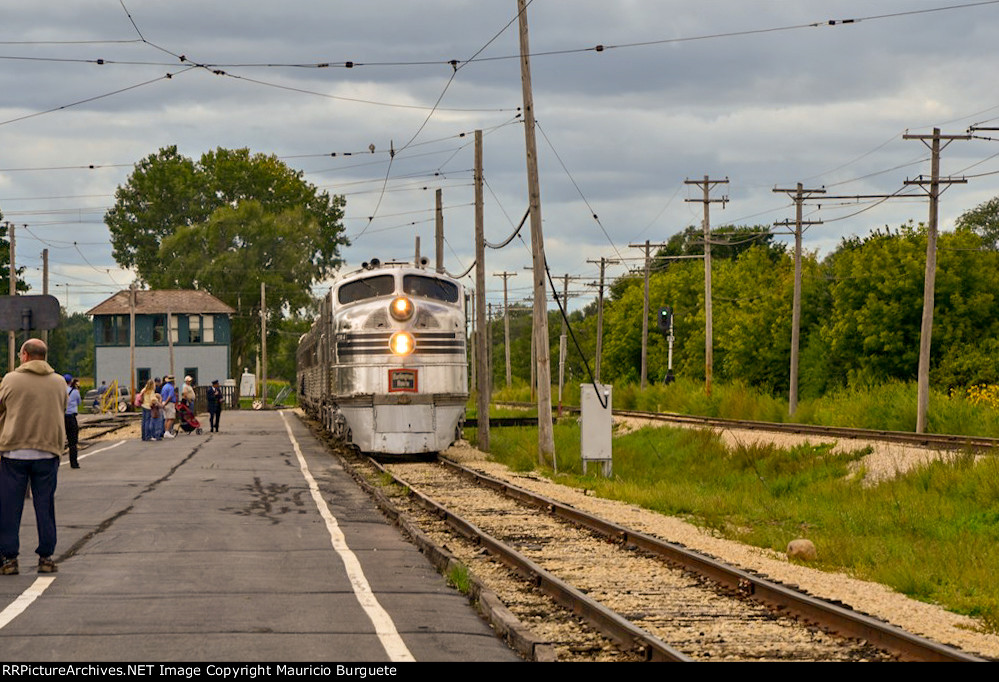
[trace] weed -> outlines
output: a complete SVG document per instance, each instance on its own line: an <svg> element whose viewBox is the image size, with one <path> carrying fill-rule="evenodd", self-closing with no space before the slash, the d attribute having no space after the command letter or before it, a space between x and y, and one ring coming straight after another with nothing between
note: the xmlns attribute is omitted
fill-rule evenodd
<svg viewBox="0 0 999 682"><path fill-rule="evenodd" d="M448 584L456 589L463 594L468 595L471 590L471 583L468 568L459 562L453 561L449 566L447 578Z"/></svg>

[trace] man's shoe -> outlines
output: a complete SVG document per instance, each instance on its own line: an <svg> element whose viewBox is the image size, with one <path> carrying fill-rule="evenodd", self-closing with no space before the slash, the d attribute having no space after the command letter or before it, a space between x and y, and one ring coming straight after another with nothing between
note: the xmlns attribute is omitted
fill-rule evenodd
<svg viewBox="0 0 999 682"><path fill-rule="evenodd" d="M51 557L39 557L38 568L38 573L54 573L58 571L58 567L52 559Z"/></svg>
<svg viewBox="0 0 999 682"><path fill-rule="evenodd" d="M13 558L4 558L0 564L0 574L5 575L15 575L19 574L19 567L17 557Z"/></svg>
<svg viewBox="0 0 999 682"><path fill-rule="evenodd" d="M175 437L173 433L171 432L167 432L164 434L164 438L171 438L171 439Z"/></svg>

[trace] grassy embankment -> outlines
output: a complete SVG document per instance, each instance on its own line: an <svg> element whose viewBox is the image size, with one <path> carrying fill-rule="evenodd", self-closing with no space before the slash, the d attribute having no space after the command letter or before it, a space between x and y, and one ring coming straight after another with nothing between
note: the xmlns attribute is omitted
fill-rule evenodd
<svg viewBox="0 0 999 682"><path fill-rule="evenodd" d="M801 446L789 450L754 445L726 448L715 435L697 430L649 428L614 438L614 478L581 474L578 425L566 422L555 427L559 482L592 490L601 497L623 500L666 514L682 517L723 537L780 551L794 538L807 537L817 544L820 557L816 567L845 571L860 578L880 582L917 599L939 603L956 612L981 617L991 631L999 632L999 497L999 457L962 455L949 462L935 462L875 485L862 485L863 471L851 471L851 463L860 460L867 451L833 455L826 446ZM641 391L627 386L614 394L614 405L778 421L786 411L786 403L741 388L717 386L711 399L704 398L701 385L682 385ZM853 391L802 404L797 416L801 421L905 430L915 421L915 386L894 385L865 392ZM982 401L936 395L932 397L930 425L936 431L999 435L997 410ZM518 470L537 469L537 429L505 428L491 431L492 457ZM466 432L474 441L474 429Z"/></svg>

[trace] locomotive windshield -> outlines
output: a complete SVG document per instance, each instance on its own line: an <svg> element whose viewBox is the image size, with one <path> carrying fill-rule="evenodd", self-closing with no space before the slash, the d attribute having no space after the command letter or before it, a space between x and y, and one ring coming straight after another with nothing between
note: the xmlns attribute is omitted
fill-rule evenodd
<svg viewBox="0 0 999 682"><path fill-rule="evenodd" d="M418 275L404 275L404 292L409 295L418 296L442 301L450 303L457 303L459 299L459 291L458 286L451 282L433 277Z"/></svg>
<svg viewBox="0 0 999 682"><path fill-rule="evenodd" d="M340 304L347 304L375 297L392 295L395 290L395 278L390 274L382 274L350 282L342 285L337 292L337 299Z"/></svg>

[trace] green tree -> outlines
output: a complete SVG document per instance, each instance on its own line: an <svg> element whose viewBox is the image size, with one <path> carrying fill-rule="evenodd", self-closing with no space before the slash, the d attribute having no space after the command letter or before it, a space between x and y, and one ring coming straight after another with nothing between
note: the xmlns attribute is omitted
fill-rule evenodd
<svg viewBox="0 0 999 682"><path fill-rule="evenodd" d="M957 219L956 224L958 231L965 230L970 230L981 237L986 248L993 250L999 250L999 197L995 197L966 212Z"/></svg>
<svg viewBox="0 0 999 682"><path fill-rule="evenodd" d="M260 284L266 284L269 328L277 330L282 317L311 305L311 285L330 276L340 263L339 250L347 242L342 233L343 197L321 192L272 155L252 154L246 149L231 150L221 149L205 153L197 163L177 153L176 147L167 147L139 162L127 182L117 189L115 206L104 216L111 232L115 260L124 267L134 267L140 278L154 288L192 288L208 291L239 311L233 320L232 349L233 368L248 366L259 341Z"/></svg>
<svg viewBox="0 0 999 682"><path fill-rule="evenodd" d="M142 280L152 283L156 275L169 265L160 260L160 246L163 240L181 228L203 223L216 211L224 207L233 208L245 201L258 201L266 213L277 215L293 209L301 209L303 218L314 222L318 238L308 251L310 261L325 275L339 265L339 247L346 244L341 223L344 203L343 196L331 196L303 180L303 172L292 170L273 155L251 154L248 149L229 150L221 148L206 153L196 162L179 154L175 145L162 149L139 162L126 183L117 189L115 205L104 215L110 231L114 258L122 267L135 268Z"/></svg>
<svg viewBox="0 0 999 682"><path fill-rule="evenodd" d="M259 342L259 312L261 305L261 282L266 286L266 301L269 329L278 330L284 314L302 310L312 303L311 284L331 274L316 255L316 244L322 240L319 223L309 218L303 208L290 209L279 213L268 212L260 202L247 200L237 206L217 208L205 222L181 227L161 242L158 259L168 267L150 275L149 282L155 288L191 288L207 290L239 311L232 321L232 356L235 367L247 366Z"/></svg>
<svg viewBox="0 0 999 682"><path fill-rule="evenodd" d="M92 377L94 366L94 338L93 323L88 315L80 312L67 316L65 309L60 309L60 326L49 332L49 363L60 373L70 373L75 376Z"/></svg>

